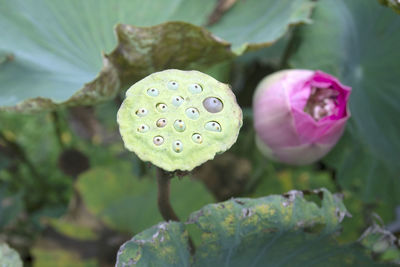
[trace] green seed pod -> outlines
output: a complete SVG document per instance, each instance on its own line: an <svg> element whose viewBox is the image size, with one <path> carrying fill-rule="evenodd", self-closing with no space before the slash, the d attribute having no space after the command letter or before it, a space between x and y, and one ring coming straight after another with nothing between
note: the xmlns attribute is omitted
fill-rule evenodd
<svg viewBox="0 0 400 267"><path fill-rule="evenodd" d="M167 171L173 171L178 170L189 171L208 160L213 159L215 154L224 152L235 143L242 123L242 112L233 93L228 86L203 73L196 71L166 70L150 75L130 87L126 93L126 98L119 109L117 117L121 135L126 148L136 153L142 160L151 162L155 165Z"/></svg>

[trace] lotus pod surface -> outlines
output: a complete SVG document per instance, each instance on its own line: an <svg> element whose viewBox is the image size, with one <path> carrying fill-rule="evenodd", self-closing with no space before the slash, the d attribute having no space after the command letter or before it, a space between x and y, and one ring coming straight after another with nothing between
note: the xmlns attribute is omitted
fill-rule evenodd
<svg viewBox="0 0 400 267"><path fill-rule="evenodd" d="M224 84L205 74L197 71L184 71L171 69L151 74L133 85L127 90L125 99L118 112L117 118L122 138L127 149L134 152L144 161L150 161L155 165L167 171L173 171L178 170L189 171L208 160L213 159L215 154L224 152L235 143L242 123L242 112L236 101L235 96L228 85Z"/></svg>

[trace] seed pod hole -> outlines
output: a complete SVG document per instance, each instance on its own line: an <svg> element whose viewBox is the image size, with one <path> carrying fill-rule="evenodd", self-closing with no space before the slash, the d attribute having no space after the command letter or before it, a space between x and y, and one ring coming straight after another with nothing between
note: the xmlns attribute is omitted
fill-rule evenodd
<svg viewBox="0 0 400 267"><path fill-rule="evenodd" d="M166 126L167 124L167 120L164 118L159 118L161 119L157 120L156 125L157 127L162 128Z"/></svg>
<svg viewBox="0 0 400 267"><path fill-rule="evenodd" d="M174 96L172 99L172 104L177 107L179 107L184 101L184 99L180 96Z"/></svg>
<svg viewBox="0 0 400 267"><path fill-rule="evenodd" d="M137 129L138 132L143 133L147 132L149 130L149 126L145 124L141 124Z"/></svg>
<svg viewBox="0 0 400 267"><path fill-rule="evenodd" d="M221 127L219 123L215 121L210 121L205 124L205 129L209 131L220 132L222 131Z"/></svg>
<svg viewBox="0 0 400 267"><path fill-rule="evenodd" d="M203 101L203 105L206 110L211 113L216 113L220 112L223 108L223 104L221 100L215 97L208 97Z"/></svg>
<svg viewBox="0 0 400 267"><path fill-rule="evenodd" d="M161 136L155 136L153 139L153 143L157 146L159 146L163 144L164 142L164 138Z"/></svg>
<svg viewBox="0 0 400 267"><path fill-rule="evenodd" d="M155 97L159 95L159 93L158 89L154 88L151 88L147 90L147 94L150 96L151 96Z"/></svg>
<svg viewBox="0 0 400 267"><path fill-rule="evenodd" d="M137 116L142 117L146 116L148 114L148 110L144 108L139 108L141 109L138 109L135 113Z"/></svg>
<svg viewBox="0 0 400 267"><path fill-rule="evenodd" d="M197 133L196 133L192 135L192 141L196 143L201 144L203 140L201 135Z"/></svg>
<svg viewBox="0 0 400 267"><path fill-rule="evenodd" d="M181 141L177 140L172 143L172 148L174 152L178 153L182 152L183 149L183 145Z"/></svg>
<svg viewBox="0 0 400 267"><path fill-rule="evenodd" d="M159 103L156 105L156 109L160 112L166 112L168 109L167 105L163 103Z"/></svg>
<svg viewBox="0 0 400 267"><path fill-rule="evenodd" d="M192 84L190 85L189 85L188 89L191 93L196 94L201 93L203 89L202 88L199 84Z"/></svg>
<svg viewBox="0 0 400 267"><path fill-rule="evenodd" d="M183 120L179 119L175 121L173 125L176 131L181 132L185 131L186 127L185 122L184 124Z"/></svg>
<svg viewBox="0 0 400 267"><path fill-rule="evenodd" d="M175 81L169 81L167 84L167 88L171 90L177 90L179 86L179 84Z"/></svg>
<svg viewBox="0 0 400 267"><path fill-rule="evenodd" d="M194 120L198 119L200 114L199 115L199 111L196 108L192 107L187 109L186 108L185 114L186 112L187 117L189 117L189 118Z"/></svg>

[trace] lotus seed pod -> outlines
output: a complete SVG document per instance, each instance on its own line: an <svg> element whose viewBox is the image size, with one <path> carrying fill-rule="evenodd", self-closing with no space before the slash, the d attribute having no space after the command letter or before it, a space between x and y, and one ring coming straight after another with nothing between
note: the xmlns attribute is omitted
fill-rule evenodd
<svg viewBox="0 0 400 267"><path fill-rule="evenodd" d="M242 123L242 112L233 93L228 86L203 73L196 71L166 70L150 75L131 86L126 93L126 97L118 112L117 118L122 138L127 149L134 152L144 161L150 161L155 165L167 171L173 171L178 170L189 171L208 160L213 159L215 154L224 152L235 143Z"/></svg>

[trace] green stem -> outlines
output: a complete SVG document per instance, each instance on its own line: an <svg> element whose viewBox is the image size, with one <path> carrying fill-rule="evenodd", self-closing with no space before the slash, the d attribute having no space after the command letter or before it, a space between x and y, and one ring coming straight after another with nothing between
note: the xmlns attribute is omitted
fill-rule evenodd
<svg viewBox="0 0 400 267"><path fill-rule="evenodd" d="M172 207L170 203L170 179L173 178L161 169L157 167L157 171L158 193L158 207L161 214L163 218L167 221L180 221L178 217Z"/></svg>
<svg viewBox="0 0 400 267"><path fill-rule="evenodd" d="M168 173L157 167L157 173L158 195L158 207L161 214L163 218L167 221L180 221L178 217L172 207L170 200L170 181L173 177L173 173ZM195 247L193 241L189 235L188 243L190 252L193 256L195 252Z"/></svg>

